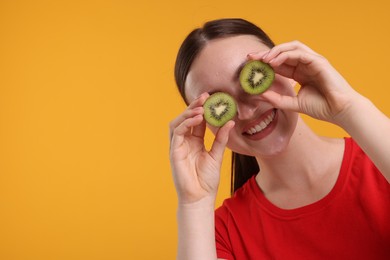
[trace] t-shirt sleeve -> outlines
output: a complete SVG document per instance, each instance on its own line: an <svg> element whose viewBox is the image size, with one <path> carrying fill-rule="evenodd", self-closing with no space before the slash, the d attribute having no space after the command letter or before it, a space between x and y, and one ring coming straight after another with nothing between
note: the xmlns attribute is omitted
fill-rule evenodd
<svg viewBox="0 0 390 260"><path fill-rule="evenodd" d="M229 213L226 207L222 206L216 210L215 213L215 235L216 243L217 257L223 259L234 260L234 257L232 252L231 245L228 232L228 225Z"/></svg>

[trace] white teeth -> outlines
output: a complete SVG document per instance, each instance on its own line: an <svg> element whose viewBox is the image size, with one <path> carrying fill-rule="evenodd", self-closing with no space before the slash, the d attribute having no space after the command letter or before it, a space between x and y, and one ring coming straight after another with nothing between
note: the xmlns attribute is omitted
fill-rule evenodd
<svg viewBox="0 0 390 260"><path fill-rule="evenodd" d="M265 119L265 124L269 125L268 124L272 121L272 118L268 117Z"/></svg>
<svg viewBox="0 0 390 260"><path fill-rule="evenodd" d="M275 116L275 109L270 115L257 125L249 129L246 133L250 135L252 135L261 131L269 125L273 120Z"/></svg>

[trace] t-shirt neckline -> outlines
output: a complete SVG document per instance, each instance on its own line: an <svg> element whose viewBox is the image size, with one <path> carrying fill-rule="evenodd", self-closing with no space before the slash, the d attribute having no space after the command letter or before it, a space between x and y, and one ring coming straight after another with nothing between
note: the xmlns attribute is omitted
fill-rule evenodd
<svg viewBox="0 0 390 260"><path fill-rule="evenodd" d="M265 210L270 214L276 217L285 219L298 218L310 214L317 212L323 209L333 201L334 197L338 195L342 191L347 177L348 169L350 165L352 138L344 138L345 142L344 147L345 145L344 151L343 158L338 177L333 187L329 193L319 200L311 204L296 208L292 209L283 209L275 205L267 199L261 190L256 181L255 175L249 181L249 185L255 197L258 201L261 207Z"/></svg>

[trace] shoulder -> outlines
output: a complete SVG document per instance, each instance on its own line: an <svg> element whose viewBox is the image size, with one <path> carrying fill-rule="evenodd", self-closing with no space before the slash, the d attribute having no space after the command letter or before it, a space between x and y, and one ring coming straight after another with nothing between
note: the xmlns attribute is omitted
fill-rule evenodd
<svg viewBox="0 0 390 260"><path fill-rule="evenodd" d="M245 217L248 214L242 214L242 212L246 212L254 207L254 203L257 204L257 196L256 191L254 185L258 185L256 183L255 176L252 176L247 182L234 193L232 197L225 199L222 205L216 209L215 213L216 223L216 228L225 228L227 229L229 225L232 218L236 221Z"/></svg>
<svg viewBox="0 0 390 260"><path fill-rule="evenodd" d="M216 209L216 215L226 216L230 212L243 209L244 208L248 207L250 201L252 201L254 197L253 185L256 185L255 176L254 174L242 187L241 187L234 193L232 197L225 199L223 203L220 207Z"/></svg>
<svg viewBox="0 0 390 260"><path fill-rule="evenodd" d="M353 139L349 137L345 139L345 147L344 158L343 160L346 167L347 165L349 169L353 171L358 171L358 172L370 170L371 171L379 171L371 160L358 144L356 143L354 139Z"/></svg>
<svg viewBox="0 0 390 260"><path fill-rule="evenodd" d="M253 208L253 199L255 196L250 185L255 181L254 176L246 182L243 186L236 191L232 197L225 199L222 205L215 210L215 233L217 252L219 257L228 259L232 258L233 246L236 240L245 229L251 221L249 219L250 214L246 214L250 208Z"/></svg>
<svg viewBox="0 0 390 260"><path fill-rule="evenodd" d="M344 166L350 170L360 170L362 169L358 167L365 166L367 166L373 170L377 170L375 166L371 160L358 144L351 137L347 137L346 139L345 137L345 147L344 156L343 160Z"/></svg>
<svg viewBox="0 0 390 260"><path fill-rule="evenodd" d="M343 161L342 170L347 172L348 179L348 183L358 185L360 192L367 191L378 192L378 188L380 189L382 188L388 191L390 190L390 185L382 174L368 156L356 142L351 138L346 138L346 143L344 157Z"/></svg>

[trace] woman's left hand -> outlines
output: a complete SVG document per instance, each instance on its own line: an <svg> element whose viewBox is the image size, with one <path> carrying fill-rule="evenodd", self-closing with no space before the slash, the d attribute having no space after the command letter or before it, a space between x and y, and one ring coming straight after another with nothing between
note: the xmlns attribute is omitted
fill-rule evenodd
<svg viewBox="0 0 390 260"><path fill-rule="evenodd" d="M347 110L353 100L359 94L352 89L348 83L331 65L324 57L318 54L305 45L297 41L286 43L278 45L266 52L249 54L249 58L260 60L271 65L277 74L290 78L299 83L301 87L297 96L294 97L281 95L271 90L265 92L261 95L276 107L283 109L287 109L303 113L315 118L331 122L338 124Z"/></svg>
<svg viewBox="0 0 390 260"><path fill-rule="evenodd" d="M387 157L390 153L390 139L386 137L390 134L390 119L384 114L370 101L352 89L345 79L336 71L326 59L301 43L296 41L279 45L266 52L250 54L248 58L260 60L270 64L274 69L277 74L293 79L301 85L297 96L287 96L279 94L271 89L264 92L262 96L277 108L293 110L299 112L304 113L315 118L328 121L337 124L342 128L352 137L371 159L389 183L390 181L390 162Z"/></svg>

